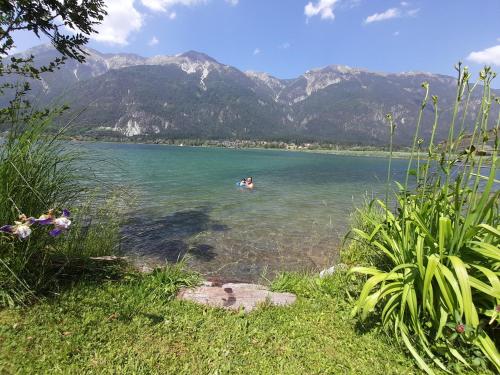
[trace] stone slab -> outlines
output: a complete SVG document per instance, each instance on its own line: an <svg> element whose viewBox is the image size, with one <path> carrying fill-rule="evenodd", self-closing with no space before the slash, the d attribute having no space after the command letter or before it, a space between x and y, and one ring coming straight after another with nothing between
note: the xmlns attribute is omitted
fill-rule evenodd
<svg viewBox="0 0 500 375"><path fill-rule="evenodd" d="M296 300L296 296L291 293L284 293L272 292L262 285L246 283L227 283L221 284L207 281L197 288L183 289L178 294L178 299L190 301L205 305L232 310L238 310L242 309L246 312L250 312L256 308L261 304L266 303L279 306L284 306L293 304Z"/></svg>

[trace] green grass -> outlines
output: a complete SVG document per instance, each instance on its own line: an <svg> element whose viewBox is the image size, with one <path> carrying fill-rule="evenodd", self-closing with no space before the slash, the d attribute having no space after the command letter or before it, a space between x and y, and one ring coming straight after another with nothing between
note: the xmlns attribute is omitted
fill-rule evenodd
<svg viewBox="0 0 500 375"><path fill-rule="evenodd" d="M351 306L346 300L343 292L345 280L323 279L294 274L282 275L273 285L273 289L296 291L299 297L296 304L288 308L266 306L248 315L200 306L172 299L180 285L194 285L198 278L175 267L147 276L129 276L119 281L81 282L55 299L48 299L29 308L0 310L0 373L65 373L132 374L216 374L220 373L265 374L368 374L410 374L416 371L411 360L402 349L376 329L366 329L348 316Z"/></svg>

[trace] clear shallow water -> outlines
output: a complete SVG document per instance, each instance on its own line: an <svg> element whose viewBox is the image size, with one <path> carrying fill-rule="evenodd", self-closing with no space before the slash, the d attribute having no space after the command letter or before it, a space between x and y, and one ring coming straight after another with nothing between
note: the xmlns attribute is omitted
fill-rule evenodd
<svg viewBox="0 0 500 375"><path fill-rule="evenodd" d="M131 213L123 229L125 236L122 246L125 253L148 265L175 261L187 254L189 265L205 274L245 280L255 280L266 274L270 276L279 271L290 270L320 269L335 261L339 244L346 231L350 213L365 195L383 195L387 170L387 160L382 158L357 157L269 150L247 150L123 144L93 144L87 146L101 158L113 161L99 166L98 173L114 184L129 187L137 198L136 207ZM245 176L254 176L255 187L253 191L236 188L235 183ZM394 178L402 178L407 161L395 160L393 164Z"/></svg>

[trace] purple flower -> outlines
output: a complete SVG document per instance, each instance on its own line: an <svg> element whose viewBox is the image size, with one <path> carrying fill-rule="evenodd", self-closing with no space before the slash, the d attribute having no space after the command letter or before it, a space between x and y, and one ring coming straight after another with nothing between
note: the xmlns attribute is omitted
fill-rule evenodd
<svg viewBox="0 0 500 375"><path fill-rule="evenodd" d="M7 233L14 235L21 239L25 239L31 235L32 231L30 227L31 223L29 221L21 222L17 221L16 220L15 225L5 225L1 227L0 228L0 232Z"/></svg>
<svg viewBox="0 0 500 375"><path fill-rule="evenodd" d="M48 225L52 224L53 220L53 217L45 214L43 215L42 215L37 219L35 219L35 222L40 225Z"/></svg>
<svg viewBox="0 0 500 375"><path fill-rule="evenodd" d="M18 236L20 239L24 239L30 236L32 232L32 231L28 223L16 223L14 234Z"/></svg>
<svg viewBox="0 0 500 375"><path fill-rule="evenodd" d="M52 236L56 237L61 234L64 230L68 230L71 224L71 220L68 217L70 216L70 212L66 209L65 208L62 212L62 216L58 217L59 218L52 219L52 224L56 227L48 233Z"/></svg>
<svg viewBox="0 0 500 375"><path fill-rule="evenodd" d="M34 221L40 225L54 225L54 229L52 229L49 233L51 236L55 237L61 234L63 230L68 230L71 224L71 219L69 221L70 211L64 208L60 217L55 218L53 212L54 210L50 209L47 213L42 215Z"/></svg>
<svg viewBox="0 0 500 375"><path fill-rule="evenodd" d="M52 230L48 233L53 237L56 237L60 235L62 233L62 229L58 228L56 228Z"/></svg>
<svg viewBox="0 0 500 375"><path fill-rule="evenodd" d="M48 225L52 224L54 218L53 211L52 209L46 213L42 215L37 219L35 219L35 222L40 225Z"/></svg>
<svg viewBox="0 0 500 375"><path fill-rule="evenodd" d="M69 228L71 224L71 219L70 221L67 217L61 216L63 217L56 218L53 222L56 227L64 229L69 229Z"/></svg>
<svg viewBox="0 0 500 375"><path fill-rule="evenodd" d="M63 231L68 230L71 224L71 220L69 219L70 211L66 209L62 210L62 213L60 217L55 218L53 212L54 210L50 209L47 213L42 215L37 219L30 217L29 218L24 215L19 216L19 221L15 221L15 225L5 225L0 228L0 232L7 233L13 235L15 235L21 239L25 239L31 235L32 231L30 227L32 224L47 225L52 225L55 227L48 233L54 237L60 235Z"/></svg>
<svg viewBox="0 0 500 375"><path fill-rule="evenodd" d="M1 227L0 228L0 232L12 234L13 232L13 226L11 225L5 225Z"/></svg>

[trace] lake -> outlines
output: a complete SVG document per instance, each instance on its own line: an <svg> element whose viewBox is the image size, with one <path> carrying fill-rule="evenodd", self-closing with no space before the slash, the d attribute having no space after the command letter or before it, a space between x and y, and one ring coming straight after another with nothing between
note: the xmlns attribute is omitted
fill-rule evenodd
<svg viewBox="0 0 500 375"><path fill-rule="evenodd" d="M388 159L268 150L205 148L128 144L97 143L84 146L100 158L111 162L98 164L98 174L113 185L126 187L135 196L133 208L128 213L123 229L122 252L140 263L151 265L165 264L186 257L188 265L208 276L218 276L245 281L255 281L262 277L271 277L279 271L292 270L319 270L338 260L338 247L348 227L350 212L362 202L365 196L384 195ZM236 182L246 176L254 176L255 190L236 188ZM394 178L402 179L407 162L396 159L393 163Z"/></svg>

